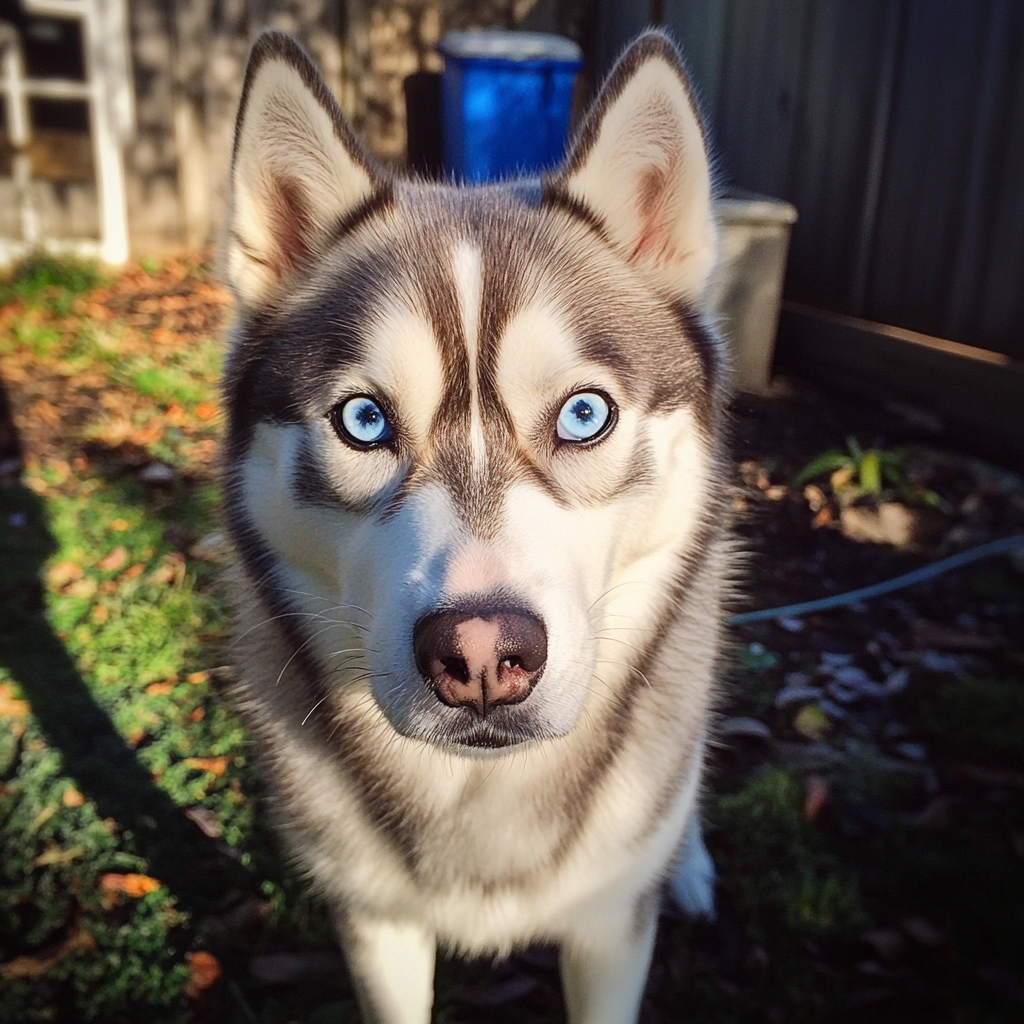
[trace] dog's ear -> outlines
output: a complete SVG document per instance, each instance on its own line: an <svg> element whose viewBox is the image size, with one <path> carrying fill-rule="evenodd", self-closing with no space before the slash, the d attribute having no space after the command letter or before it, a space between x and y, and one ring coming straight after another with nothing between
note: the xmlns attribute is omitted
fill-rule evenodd
<svg viewBox="0 0 1024 1024"><path fill-rule="evenodd" d="M255 307L267 302L293 273L312 262L344 222L365 208L383 184L346 123L336 101L305 51L287 34L266 30L253 45L246 72L236 124L230 178L230 195L225 255L227 278L243 306Z"/></svg>
<svg viewBox="0 0 1024 1024"><path fill-rule="evenodd" d="M711 204L711 177L703 128L678 51L666 35L654 30L641 35L618 61L578 130L564 167L546 184L553 198L579 206L596 217L612 243L634 264L648 271L667 293L699 304L717 256L717 231Z"/></svg>

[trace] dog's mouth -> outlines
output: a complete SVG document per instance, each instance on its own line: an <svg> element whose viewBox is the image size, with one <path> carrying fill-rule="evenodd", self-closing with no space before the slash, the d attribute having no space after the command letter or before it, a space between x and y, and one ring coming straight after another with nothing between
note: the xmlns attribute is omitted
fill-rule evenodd
<svg viewBox="0 0 1024 1024"><path fill-rule="evenodd" d="M537 728L535 724L524 722L474 722L461 723L453 729L448 722L448 728L436 731L430 739L438 745L465 752L482 753L504 751L544 739L551 735L545 730Z"/></svg>
<svg viewBox="0 0 1024 1024"><path fill-rule="evenodd" d="M489 731L478 731L458 740L459 745L480 749L499 749L518 744L523 741L502 735Z"/></svg>

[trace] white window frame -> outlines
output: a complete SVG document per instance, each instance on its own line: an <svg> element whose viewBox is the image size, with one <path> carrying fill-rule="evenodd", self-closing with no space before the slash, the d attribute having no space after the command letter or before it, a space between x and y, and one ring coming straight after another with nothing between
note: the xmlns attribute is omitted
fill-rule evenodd
<svg viewBox="0 0 1024 1024"><path fill-rule="evenodd" d="M81 20L86 82L63 79L26 79L18 37L0 39L0 93L5 97L8 114L8 130L14 150L13 173L19 209L22 239L0 238L0 261L9 262L38 249L96 257L109 264L125 263L129 252L123 147L134 131L134 102L128 40L127 0L20 0L27 14ZM88 104L100 227L99 240L43 238L31 198L31 170L27 150L30 137L28 102L31 97L85 100Z"/></svg>

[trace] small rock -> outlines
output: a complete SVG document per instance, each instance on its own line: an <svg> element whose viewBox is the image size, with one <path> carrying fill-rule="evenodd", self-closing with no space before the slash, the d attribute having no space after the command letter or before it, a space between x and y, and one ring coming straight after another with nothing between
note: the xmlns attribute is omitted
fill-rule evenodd
<svg viewBox="0 0 1024 1024"><path fill-rule="evenodd" d="M853 664L853 655L830 652L822 652L821 656L820 667L822 671L833 674L835 669Z"/></svg>
<svg viewBox="0 0 1024 1024"><path fill-rule="evenodd" d="M750 717L737 717L727 719L720 724L718 732L722 736L750 738L754 739L771 740L771 733L768 727L760 720Z"/></svg>
<svg viewBox="0 0 1024 1024"><path fill-rule="evenodd" d="M959 674L962 669L962 662L956 655L945 654L932 650L917 652L915 659L920 667L930 672Z"/></svg>
<svg viewBox="0 0 1024 1024"><path fill-rule="evenodd" d="M166 485L172 482L174 478L174 471L164 463L153 461L136 472L135 477L137 481L144 484L157 486Z"/></svg>
<svg viewBox="0 0 1024 1024"><path fill-rule="evenodd" d="M896 670L890 673L885 680L884 687L887 694L892 695L902 693L906 688L909 682L909 670L905 667Z"/></svg>
<svg viewBox="0 0 1024 1024"><path fill-rule="evenodd" d="M818 703L821 709L832 721L842 721L848 718L848 712L840 706L827 699L823 699Z"/></svg>
<svg viewBox="0 0 1024 1024"><path fill-rule="evenodd" d="M894 749L899 755L913 761L922 762L927 759L927 749L923 744L910 742L903 742L896 745Z"/></svg>
<svg viewBox="0 0 1024 1024"><path fill-rule="evenodd" d="M782 708L797 703L805 703L819 700L822 696L822 692L818 687L807 685L794 685L785 687L776 694L774 703L777 708Z"/></svg>

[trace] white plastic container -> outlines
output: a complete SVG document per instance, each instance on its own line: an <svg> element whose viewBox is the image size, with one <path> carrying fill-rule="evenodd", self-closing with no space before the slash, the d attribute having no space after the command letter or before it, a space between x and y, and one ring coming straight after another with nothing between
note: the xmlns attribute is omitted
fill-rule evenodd
<svg viewBox="0 0 1024 1024"><path fill-rule="evenodd" d="M735 389L761 393L768 390L780 310L791 229L797 218L796 208L785 201L736 190L727 193L714 204L720 227L720 259L711 290L711 307L719 319L719 328L731 351Z"/></svg>

